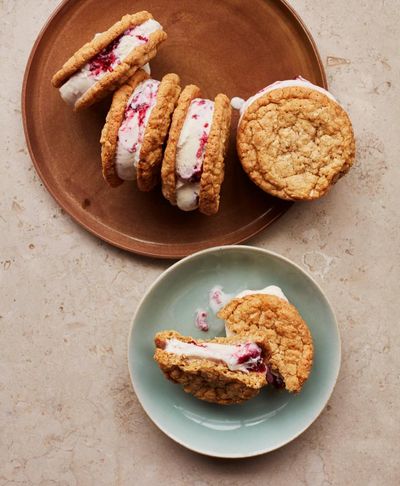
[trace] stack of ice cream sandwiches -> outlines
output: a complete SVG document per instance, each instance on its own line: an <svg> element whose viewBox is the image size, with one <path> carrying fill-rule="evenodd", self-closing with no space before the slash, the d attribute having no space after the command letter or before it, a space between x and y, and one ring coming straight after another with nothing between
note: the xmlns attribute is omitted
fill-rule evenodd
<svg viewBox="0 0 400 486"><path fill-rule="evenodd" d="M150 191L162 181L162 192L168 201L185 211L199 210L202 214L211 215L218 211L221 185L224 178L224 160L229 137L232 110L227 95L218 94L214 100L204 99L199 88L191 84L181 91L179 76L173 73L165 75L160 81L151 78L147 64L157 53L157 49L167 36L162 27L148 12L140 12L133 15L127 15L105 32L95 35L93 39L75 53L53 77L52 84L60 90L61 97L78 111L92 105L114 91L113 99L101 136L101 158L104 178L111 187L117 187L125 181L136 180L139 191Z"/></svg>
<svg viewBox="0 0 400 486"><path fill-rule="evenodd" d="M127 181L136 180L138 190L151 191L161 182L163 195L172 204L184 211L198 210L205 215L213 215L219 211L220 193L225 171L225 157L229 139L232 111L231 102L225 94L219 94L212 100L203 98L199 87L190 85L181 90L179 75L168 73L159 81L151 78L148 62L152 60L167 36L161 25L149 12L144 11L131 15L126 15L105 32L97 34L71 57L52 78L52 84L59 89L61 97L77 111L87 108L113 92L113 99L101 136L101 157L104 180L113 188ZM354 135L349 117L337 101L328 91L299 77L293 80L275 82L245 101L238 98L232 99L232 106L240 109L241 114L237 131L237 150L244 171L256 185L273 196L288 200L313 200L325 195L335 182L348 171L354 161L355 153Z"/></svg>

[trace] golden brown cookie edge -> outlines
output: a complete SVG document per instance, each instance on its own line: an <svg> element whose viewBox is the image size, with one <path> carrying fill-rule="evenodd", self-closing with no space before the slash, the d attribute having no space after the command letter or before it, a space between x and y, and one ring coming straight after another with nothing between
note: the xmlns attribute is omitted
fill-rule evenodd
<svg viewBox="0 0 400 486"><path fill-rule="evenodd" d="M160 179L161 165L163 154L163 147L170 127L172 115L176 106L181 91L179 75L171 73L164 76L161 81L157 95L157 101L152 111L145 131L144 138L140 153L140 159L137 168L137 182L138 188L142 191L149 191L157 185Z"/></svg>
<svg viewBox="0 0 400 486"><path fill-rule="evenodd" d="M285 88L278 88L264 95L257 100L247 109L239 123L237 131L237 151L243 168L251 180L259 187L266 192L281 199L293 201L306 200L314 200L324 196L341 177L348 172L354 162L355 156L355 144L354 133L351 121L348 115L338 102L332 100L324 94L310 88L300 87L289 87ZM262 107L270 103L279 103L280 98L286 99L290 97L298 98L301 97L317 100L324 105L332 107L337 112L337 116L343 119L343 125L347 127L348 131L348 154L347 158L344 162L340 171L333 175L328 185L320 191L313 195L297 195L293 194L289 195L268 181L262 178L259 171L253 170L253 163L246 164L246 156L244 148L249 145L248 136L244 133L247 123L252 122L251 117Z"/></svg>
<svg viewBox="0 0 400 486"><path fill-rule="evenodd" d="M229 141L230 129L232 110L229 98L223 94L219 94L215 99L213 119L206 147L200 183L199 202L199 208L200 212L206 215L212 215L217 213L219 208L221 187L224 177L225 157Z"/></svg>
<svg viewBox="0 0 400 486"><path fill-rule="evenodd" d="M125 15L108 29L88 42L74 53L64 64L60 70L55 73L52 79L52 83L54 87L59 88L74 74L79 70L91 59L129 28L143 23L148 20L154 18L148 11L142 11L134 14L129 14Z"/></svg>

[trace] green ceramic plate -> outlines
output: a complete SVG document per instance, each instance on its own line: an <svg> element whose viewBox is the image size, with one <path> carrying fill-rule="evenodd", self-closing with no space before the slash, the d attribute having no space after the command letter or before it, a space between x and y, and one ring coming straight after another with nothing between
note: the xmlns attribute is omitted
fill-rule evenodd
<svg viewBox="0 0 400 486"><path fill-rule="evenodd" d="M288 443L309 427L322 411L331 394L339 372L341 351L339 332L333 311L321 288L299 267L285 258L268 251L246 246L227 246L209 249L190 256L176 263L163 273L150 288L140 303L133 320L129 341L128 355L130 372L134 390L144 409L156 425L173 440L194 451L212 456L230 458L250 457L271 451ZM272 284L280 286L290 301L297 307L309 326L314 340L315 355L312 373L301 393L294 395L267 387L254 399L242 405L220 406L200 401L185 393L180 386L167 381L152 358L154 351L153 337L158 330L175 329L184 334L204 338L223 335L222 324L217 318L211 319L211 329L206 333L199 331L194 324L195 309L208 307L208 291L217 284L223 286L225 291L232 293L247 289L259 289Z"/></svg>

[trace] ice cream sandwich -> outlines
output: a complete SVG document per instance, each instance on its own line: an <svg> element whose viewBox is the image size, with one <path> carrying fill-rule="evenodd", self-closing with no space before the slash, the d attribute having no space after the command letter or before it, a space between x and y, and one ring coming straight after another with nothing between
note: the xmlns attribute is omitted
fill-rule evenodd
<svg viewBox="0 0 400 486"><path fill-rule="evenodd" d="M95 35L93 39L87 43L74 54L52 78L53 87L59 88L61 97L76 110L82 109L94 104L121 85L157 54L158 47L167 37L161 25L155 20L149 12L144 11L131 15L126 15L106 31Z"/></svg>
<svg viewBox="0 0 400 486"><path fill-rule="evenodd" d="M269 349L267 380L270 384L284 388L291 392L299 392L310 375L313 362L313 341L309 328L295 307L287 301L285 296L282 298L275 295L246 293L244 297L234 298L218 312L218 317L224 320L228 335L240 336L244 339L249 339L253 336L263 336Z"/></svg>
<svg viewBox="0 0 400 486"><path fill-rule="evenodd" d="M162 190L166 199L183 211L191 211L198 208L201 213L208 215L216 214L219 208L221 187L224 177L224 159L229 138L231 115L231 108L229 100L225 94L218 94L214 101L202 98L200 90L196 85L188 85L181 93L173 118L162 165Z"/></svg>
<svg viewBox="0 0 400 486"><path fill-rule="evenodd" d="M100 138L103 175L110 186L115 187L121 184L125 180L137 180L138 188L143 191L149 191L159 182L164 143L171 123L171 117L181 90L179 77L175 74L168 74L159 81L150 78L144 70L139 70L121 87L114 94L111 106Z"/></svg>
<svg viewBox="0 0 400 486"><path fill-rule="evenodd" d="M254 183L269 194L287 200L313 200L324 196L340 177L346 174L354 162L355 154L355 141L351 122L348 115L330 92L299 77L293 80L280 81L266 87L247 100L241 107L241 115L237 132L237 148L240 160L245 171Z"/></svg>
<svg viewBox="0 0 400 486"><path fill-rule="evenodd" d="M199 399L214 403L226 405L243 402L257 395L267 383L266 376L266 362L269 352L262 338L248 338L240 336L229 338L220 337L209 340L194 339L190 337L186 337L174 331L164 331L156 334L155 339L156 350L153 357L166 377L173 382L182 385L185 392L192 394Z"/></svg>

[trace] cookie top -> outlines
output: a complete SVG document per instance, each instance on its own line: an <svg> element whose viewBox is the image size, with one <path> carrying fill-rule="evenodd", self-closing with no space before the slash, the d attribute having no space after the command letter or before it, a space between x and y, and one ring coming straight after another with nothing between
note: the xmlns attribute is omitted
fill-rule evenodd
<svg viewBox="0 0 400 486"><path fill-rule="evenodd" d="M263 294L254 294L242 298L234 299L218 312L218 316L225 321L225 325L230 332L243 336L257 336L262 335L266 338L266 342L270 349L269 363L273 371L278 371L283 378L286 389L293 392L298 392L310 374L313 361L313 343L311 334L305 322L293 305L275 296Z"/></svg>
<svg viewBox="0 0 400 486"><path fill-rule="evenodd" d="M128 14L124 16L107 30L97 35L90 41L84 45L77 51L66 61L60 70L55 73L52 79L52 83L54 87L58 88L89 61L128 29L136 25L139 25L154 17L148 11L143 11L135 14Z"/></svg>
<svg viewBox="0 0 400 486"><path fill-rule="evenodd" d="M210 132L208 137L203 165L203 170L200 182L199 207L200 212L207 215L212 215L218 212L220 201L220 193L221 187L224 177L225 157L229 141L230 128L232 111L229 98L224 94L218 94L215 99L213 119Z"/></svg>
<svg viewBox="0 0 400 486"><path fill-rule="evenodd" d="M186 118L191 102L196 98L200 97L201 93L200 88L195 85L187 85L183 90L178 100L176 108L173 114L172 121L168 137L168 140L163 159L161 172L162 186L162 191L165 198L175 205L176 203L176 156L177 146L182 128Z"/></svg>
<svg viewBox="0 0 400 486"><path fill-rule="evenodd" d="M154 357L160 368L168 379L183 386L184 390L199 399L218 404L226 405L243 402L257 395L263 386L267 385L265 373L254 372L246 373L229 370L226 365L207 359L201 359L187 358L183 355L174 355L163 350L166 340L174 338L184 342L193 342L193 338L184 336L175 331L164 331L156 334L155 339L156 349ZM246 341L242 336L227 338L216 338L209 340L196 339L196 343L208 343L237 344ZM257 344L262 347L264 346L262 339ZM265 352L269 351L264 347Z"/></svg>
<svg viewBox="0 0 400 486"><path fill-rule="evenodd" d="M150 34L147 42L134 48L122 61L95 83L75 102L74 110L78 111L91 105L103 98L125 82L141 67L150 61L157 53L158 46L167 38L167 34L161 29L159 29ZM52 85L59 88L74 75L84 67L89 61L122 35L129 29L140 25L154 17L148 12L144 11L131 15L126 15L105 32L98 34L75 53L52 78Z"/></svg>
<svg viewBox="0 0 400 486"><path fill-rule="evenodd" d="M355 159L355 144L352 126L348 115L338 103L319 91L301 86L278 88L268 92L256 99L243 114L238 128L237 139L237 147L240 159L244 169L255 184L268 193L286 200L313 200L325 195L332 185L349 170Z"/></svg>

